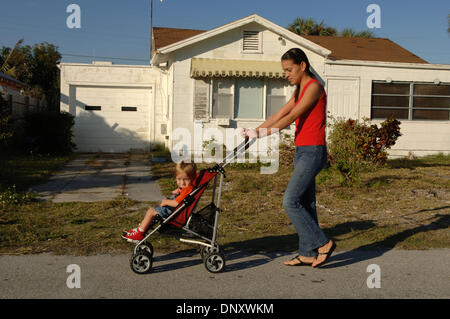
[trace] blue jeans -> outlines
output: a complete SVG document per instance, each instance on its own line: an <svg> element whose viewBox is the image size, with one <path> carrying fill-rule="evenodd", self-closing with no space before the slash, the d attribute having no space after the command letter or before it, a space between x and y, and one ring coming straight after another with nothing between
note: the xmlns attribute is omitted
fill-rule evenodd
<svg viewBox="0 0 450 319"><path fill-rule="evenodd" d="M328 239L319 226L316 209L315 177L325 165L327 160L327 151L326 146L296 146L296 150L294 160L294 169L285 192L283 200L283 206L296 230L299 238L299 255L307 257L317 257L317 249L327 243Z"/></svg>

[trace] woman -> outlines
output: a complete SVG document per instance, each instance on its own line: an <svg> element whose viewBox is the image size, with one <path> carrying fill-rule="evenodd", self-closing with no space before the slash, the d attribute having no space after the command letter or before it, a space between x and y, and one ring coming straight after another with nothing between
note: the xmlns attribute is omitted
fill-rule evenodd
<svg viewBox="0 0 450 319"><path fill-rule="evenodd" d="M282 67L289 82L297 87L293 97L277 112L256 129L244 130L243 134L251 138L264 136L276 132L285 128L295 121L296 125L295 138L296 151L294 161L294 168L283 199L283 205L296 229L299 239L299 255L283 264L289 266L310 265L317 267L324 264L336 247L335 243L327 238L319 226L316 212L315 177L325 165L327 158L327 154L325 138L326 108L326 94L323 87L315 78L310 70L310 66L307 56L301 49L293 48L286 52L281 59Z"/></svg>

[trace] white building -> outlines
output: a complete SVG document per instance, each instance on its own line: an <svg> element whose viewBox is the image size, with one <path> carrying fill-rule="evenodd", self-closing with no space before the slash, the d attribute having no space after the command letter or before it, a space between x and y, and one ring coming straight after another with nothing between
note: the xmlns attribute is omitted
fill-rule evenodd
<svg viewBox="0 0 450 319"><path fill-rule="evenodd" d="M162 28L154 28L151 66L130 66L107 64L61 64L61 110L76 115L75 140L79 151L123 152L133 148L147 148L152 142L163 142L170 148L178 142L171 134L175 128L186 128L193 134L195 122L205 127L256 127L286 102L294 90L284 78L280 58L289 48L300 47L307 54L314 72L325 86L328 96L327 110L332 116L359 119L368 118L377 124L391 114L401 121L401 135L390 155L406 155L411 152L418 156L441 152L450 153L450 65L430 64L387 39L299 36L257 15L252 15L209 31Z"/></svg>

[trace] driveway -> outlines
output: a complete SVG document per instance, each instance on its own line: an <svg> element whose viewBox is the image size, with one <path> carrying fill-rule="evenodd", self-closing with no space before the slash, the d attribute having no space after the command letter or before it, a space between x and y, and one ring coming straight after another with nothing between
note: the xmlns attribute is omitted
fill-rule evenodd
<svg viewBox="0 0 450 319"><path fill-rule="evenodd" d="M129 154L103 154L99 156L98 154L78 154L75 159L69 162L61 171L54 173L52 177L44 184L34 186L29 190L38 194L38 198L55 202L71 202L75 201L84 202L93 202L110 200L120 195L124 195L131 199L139 201L160 201L163 197L156 181L150 174L151 163L145 155L141 154L132 154L129 158Z"/></svg>

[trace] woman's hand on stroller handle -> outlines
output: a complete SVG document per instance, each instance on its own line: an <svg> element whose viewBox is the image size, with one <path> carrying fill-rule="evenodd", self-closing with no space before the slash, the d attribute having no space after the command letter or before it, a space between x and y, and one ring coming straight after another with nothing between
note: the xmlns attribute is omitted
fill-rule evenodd
<svg viewBox="0 0 450 319"><path fill-rule="evenodd" d="M258 137L258 133L257 133L256 129L252 128L249 129L243 128L241 132L241 136L244 138L248 137L252 139Z"/></svg>

